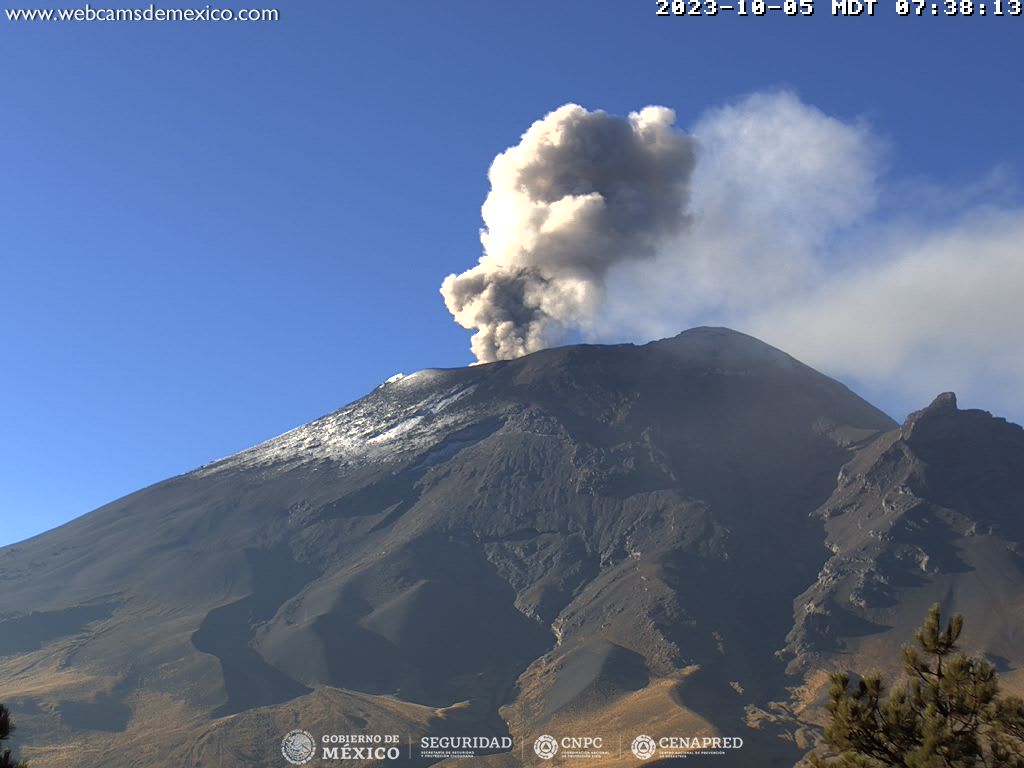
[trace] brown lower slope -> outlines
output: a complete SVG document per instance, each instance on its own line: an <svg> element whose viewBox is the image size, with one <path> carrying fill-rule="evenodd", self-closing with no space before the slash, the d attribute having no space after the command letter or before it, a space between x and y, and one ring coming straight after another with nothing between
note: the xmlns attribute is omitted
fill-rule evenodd
<svg viewBox="0 0 1024 768"><path fill-rule="evenodd" d="M384 385L359 402L255 449L139 492L41 537L0 551L0 699L13 708L25 757L54 768L81 764L84 755L102 755L107 766L281 766L280 736L296 726L318 733L513 734L519 754L487 759L487 763L540 765L528 748L539 733L602 729L617 747L607 765L637 764L617 743L633 734L743 736L742 765L790 765L800 751L792 715L782 713L797 672L832 664L833 654L868 640L880 620L899 631L903 601L919 621L908 584L890 579L892 616L805 612L794 619L794 598L816 590L832 556L857 549L815 512L835 503L840 468L892 443L893 422L837 383L752 338L721 329L698 329L652 345L553 349L510 362L452 371L427 371ZM937 543L928 552L931 563L966 597L992 579L1009 585L999 599L1017 610L1011 564L979 550L974 588L960 571ZM1014 666L1022 654L1011 621L985 640ZM964 507L963 480L940 490L950 505ZM825 590L822 606L851 596ZM788 638L791 659L778 657Z"/></svg>

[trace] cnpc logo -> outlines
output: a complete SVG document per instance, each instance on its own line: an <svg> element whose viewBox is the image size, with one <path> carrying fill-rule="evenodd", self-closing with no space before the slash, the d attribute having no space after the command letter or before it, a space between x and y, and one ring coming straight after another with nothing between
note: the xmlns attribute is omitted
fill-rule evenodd
<svg viewBox="0 0 1024 768"><path fill-rule="evenodd" d="M547 735L542 735L536 739L533 746L535 754L542 759L548 760L553 758L557 754L559 747L557 740L553 736Z"/></svg>
<svg viewBox="0 0 1024 768"><path fill-rule="evenodd" d="M561 751L576 755L603 749L603 737L581 736L568 736L557 739L550 735L542 735L536 739L533 746L535 754L542 759L547 760L554 758Z"/></svg>

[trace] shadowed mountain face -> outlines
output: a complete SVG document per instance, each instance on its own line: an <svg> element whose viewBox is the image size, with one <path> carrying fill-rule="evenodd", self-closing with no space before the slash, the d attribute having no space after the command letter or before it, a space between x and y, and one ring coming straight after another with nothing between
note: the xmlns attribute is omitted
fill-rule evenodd
<svg viewBox="0 0 1024 768"><path fill-rule="evenodd" d="M979 410L958 411L955 396L946 392L926 408L911 415L901 429L888 432L862 451L840 473L835 491L817 513L824 522L827 546L833 553L814 582L796 601L794 626L788 644L793 669L812 669L836 649L862 658L864 665L896 667L900 643L908 639L931 603L941 602L944 612L963 611L967 620L967 649L988 655L1004 672L1004 682L1017 689L1024 680L1016 671L1024 658L1024 473L1024 429Z"/></svg>
<svg viewBox="0 0 1024 768"><path fill-rule="evenodd" d="M1024 448L1020 429L980 412L961 412L947 396L900 427L841 385L753 338L724 329L701 328L647 346L580 346L548 350L513 361L395 378L346 408L262 445L136 493L42 536L0 551L0 700L12 705L26 756L48 766L81 765L83 757L104 756L104 765L281 766L279 738L296 726L318 733L507 734L525 742L542 733L604 732L608 739L661 730L667 735L737 734L745 739L744 764L791 765L799 753L791 714L815 698L818 671L838 653L865 653L903 641L935 597L975 619L967 602L993 593L1012 614L986 624L977 641L1010 667L1024 656L1017 616L1024 576L1018 563ZM479 761L493 766L531 762L518 752ZM637 765L628 749L591 765Z"/></svg>

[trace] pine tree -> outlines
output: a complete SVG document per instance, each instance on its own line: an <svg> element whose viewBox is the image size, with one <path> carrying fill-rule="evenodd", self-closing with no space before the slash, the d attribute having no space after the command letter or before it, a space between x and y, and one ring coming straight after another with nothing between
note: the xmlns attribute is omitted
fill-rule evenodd
<svg viewBox="0 0 1024 768"><path fill-rule="evenodd" d="M891 766L903 768L1024 768L1024 699L1000 696L995 668L985 660L969 657L959 651L957 643L963 629L963 617L955 614L943 630L939 605L935 604L915 636L916 644L903 646L904 680L887 694L880 673L865 674L854 685L848 672L834 672L827 707L829 720L824 732L825 750L807 755L805 764L817 768L881 768Z"/></svg>
<svg viewBox="0 0 1024 768"><path fill-rule="evenodd" d="M15 730L14 724L12 723L9 710L4 705L0 705L0 743L7 741ZM23 761L16 761L11 757L10 750L5 748L0 753L0 768L28 768L28 764Z"/></svg>

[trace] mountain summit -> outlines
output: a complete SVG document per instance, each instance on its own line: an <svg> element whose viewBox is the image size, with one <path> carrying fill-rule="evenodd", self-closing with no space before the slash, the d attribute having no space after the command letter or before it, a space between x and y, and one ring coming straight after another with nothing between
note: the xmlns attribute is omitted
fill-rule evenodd
<svg viewBox="0 0 1024 768"><path fill-rule="evenodd" d="M920 620L920 606L940 593L975 626L969 604L984 579L1010 607L1023 595L1017 551L1024 457L1022 430L981 412L959 411L948 395L901 426L840 384L750 336L721 328L698 328L649 345L575 346L545 350L511 361L395 377L343 409L253 448L138 492L43 535L0 551L0 698L14 710L27 758L46 766L80 765L90 755L112 766L279 766L281 736L288 732L513 736L517 750L478 760L496 766L538 762L519 746L541 735L599 732L622 739L646 732L743 737L743 758L720 756L718 765L793 765L806 736L800 719L815 706L823 670L839 652L862 655ZM1009 666L1024 658L1019 621L1006 615L981 640ZM593 765L637 765L626 744Z"/></svg>

